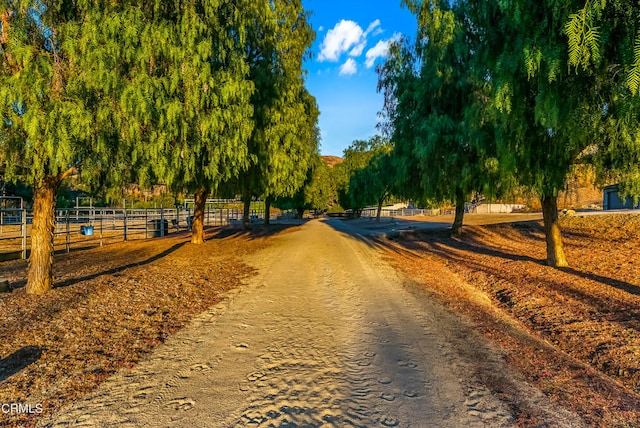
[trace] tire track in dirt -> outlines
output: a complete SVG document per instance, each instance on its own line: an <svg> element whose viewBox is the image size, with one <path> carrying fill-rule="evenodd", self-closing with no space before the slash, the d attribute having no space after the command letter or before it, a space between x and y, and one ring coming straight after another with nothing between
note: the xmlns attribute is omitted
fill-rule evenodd
<svg viewBox="0 0 640 428"><path fill-rule="evenodd" d="M211 427L255 426L306 427L510 426L512 418L507 409L474 375L471 362L460 357L447 336L450 330L463 328L454 317L430 301L427 294L403 285L403 279L382 261L373 248L333 229L323 222L312 221L299 231L280 236L274 245L250 257L249 262L258 268L259 274L244 287L229 294L226 300L200 316L130 371L122 371L106 381L90 396L57 413L46 424L53 427L72 426L138 427L142 426ZM499 364L501 357L494 355L495 363Z"/></svg>

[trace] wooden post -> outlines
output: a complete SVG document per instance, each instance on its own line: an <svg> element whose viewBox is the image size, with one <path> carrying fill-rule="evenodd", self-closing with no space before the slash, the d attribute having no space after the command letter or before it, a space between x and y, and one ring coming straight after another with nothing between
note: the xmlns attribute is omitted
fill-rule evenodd
<svg viewBox="0 0 640 428"><path fill-rule="evenodd" d="M145 239L148 239L148 210L149 209L145 208Z"/></svg>
<svg viewBox="0 0 640 428"><path fill-rule="evenodd" d="M103 221L104 211L103 214L100 215L100 229L99 233L100 245L101 248L103 245Z"/></svg>

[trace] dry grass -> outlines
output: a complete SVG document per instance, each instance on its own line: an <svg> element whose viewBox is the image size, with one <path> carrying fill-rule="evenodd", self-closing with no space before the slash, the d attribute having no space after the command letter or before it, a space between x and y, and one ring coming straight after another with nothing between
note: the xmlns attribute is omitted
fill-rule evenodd
<svg viewBox="0 0 640 428"><path fill-rule="evenodd" d="M57 256L54 267L58 287L46 295L37 297L26 295L23 288L0 296L0 403L43 404L43 415L49 414L61 406L84 395L117 370L132 367L147 353L184 325L191 318L218 302L225 291L241 285L242 279L252 274L252 269L241 262L243 256L267 245L266 236L283 231L281 227L273 226L248 234L225 229L201 246L189 244L189 235L182 234L160 239L124 243ZM26 263L22 262L0 263L1 275L9 278L14 285L25 285ZM33 426L39 414L2 414L0 426Z"/></svg>
<svg viewBox="0 0 640 428"><path fill-rule="evenodd" d="M640 426L640 217L636 215L614 216L569 217L562 219L567 254L572 267L558 270L545 265L543 233L540 221L484 226L468 226L460 239L451 239L446 232L426 232L396 239L390 246L389 256L395 264L416 278L455 310L469 315L484 333L503 348L510 363L548 395L565 407L571 409L595 426ZM518 403L512 403L522 425L536 425L536 415L531 409L517 407Z"/></svg>

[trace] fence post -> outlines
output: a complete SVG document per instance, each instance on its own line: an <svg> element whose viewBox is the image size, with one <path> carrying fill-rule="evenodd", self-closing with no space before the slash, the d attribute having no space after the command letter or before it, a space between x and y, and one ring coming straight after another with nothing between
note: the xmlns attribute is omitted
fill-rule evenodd
<svg viewBox="0 0 640 428"><path fill-rule="evenodd" d="M145 208L145 239L148 239L148 223L149 225L148 218L148 210L149 209Z"/></svg>
<svg viewBox="0 0 640 428"><path fill-rule="evenodd" d="M100 247L104 246L103 245L103 223L104 211L103 214L100 215L100 236L99 234L100 242Z"/></svg>
<svg viewBox="0 0 640 428"><path fill-rule="evenodd" d="M127 241L127 211L125 207L124 210L124 241Z"/></svg>
<svg viewBox="0 0 640 428"><path fill-rule="evenodd" d="M178 208L176 208L176 227L178 234L180 231L180 227L179 222L180 224L180 209Z"/></svg>
<svg viewBox="0 0 640 428"><path fill-rule="evenodd" d="M161 207L160 212L160 236L163 237L165 236L164 221L164 211L163 207Z"/></svg>
<svg viewBox="0 0 640 428"><path fill-rule="evenodd" d="M22 240L21 247L21 257L23 260L27 258L27 247L26 243L27 233L27 212L24 208L21 212L21 236Z"/></svg>
<svg viewBox="0 0 640 428"><path fill-rule="evenodd" d="M69 210L67 210L66 213L66 243L65 245L66 253L70 253L70 225Z"/></svg>

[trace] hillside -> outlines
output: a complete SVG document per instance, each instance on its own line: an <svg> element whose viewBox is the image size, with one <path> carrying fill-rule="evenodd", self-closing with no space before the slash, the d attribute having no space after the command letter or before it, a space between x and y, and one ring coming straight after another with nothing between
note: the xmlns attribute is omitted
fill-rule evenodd
<svg viewBox="0 0 640 428"><path fill-rule="evenodd" d="M333 168L335 165L343 162L343 158L336 156L321 156L322 160L326 163L329 168Z"/></svg>

